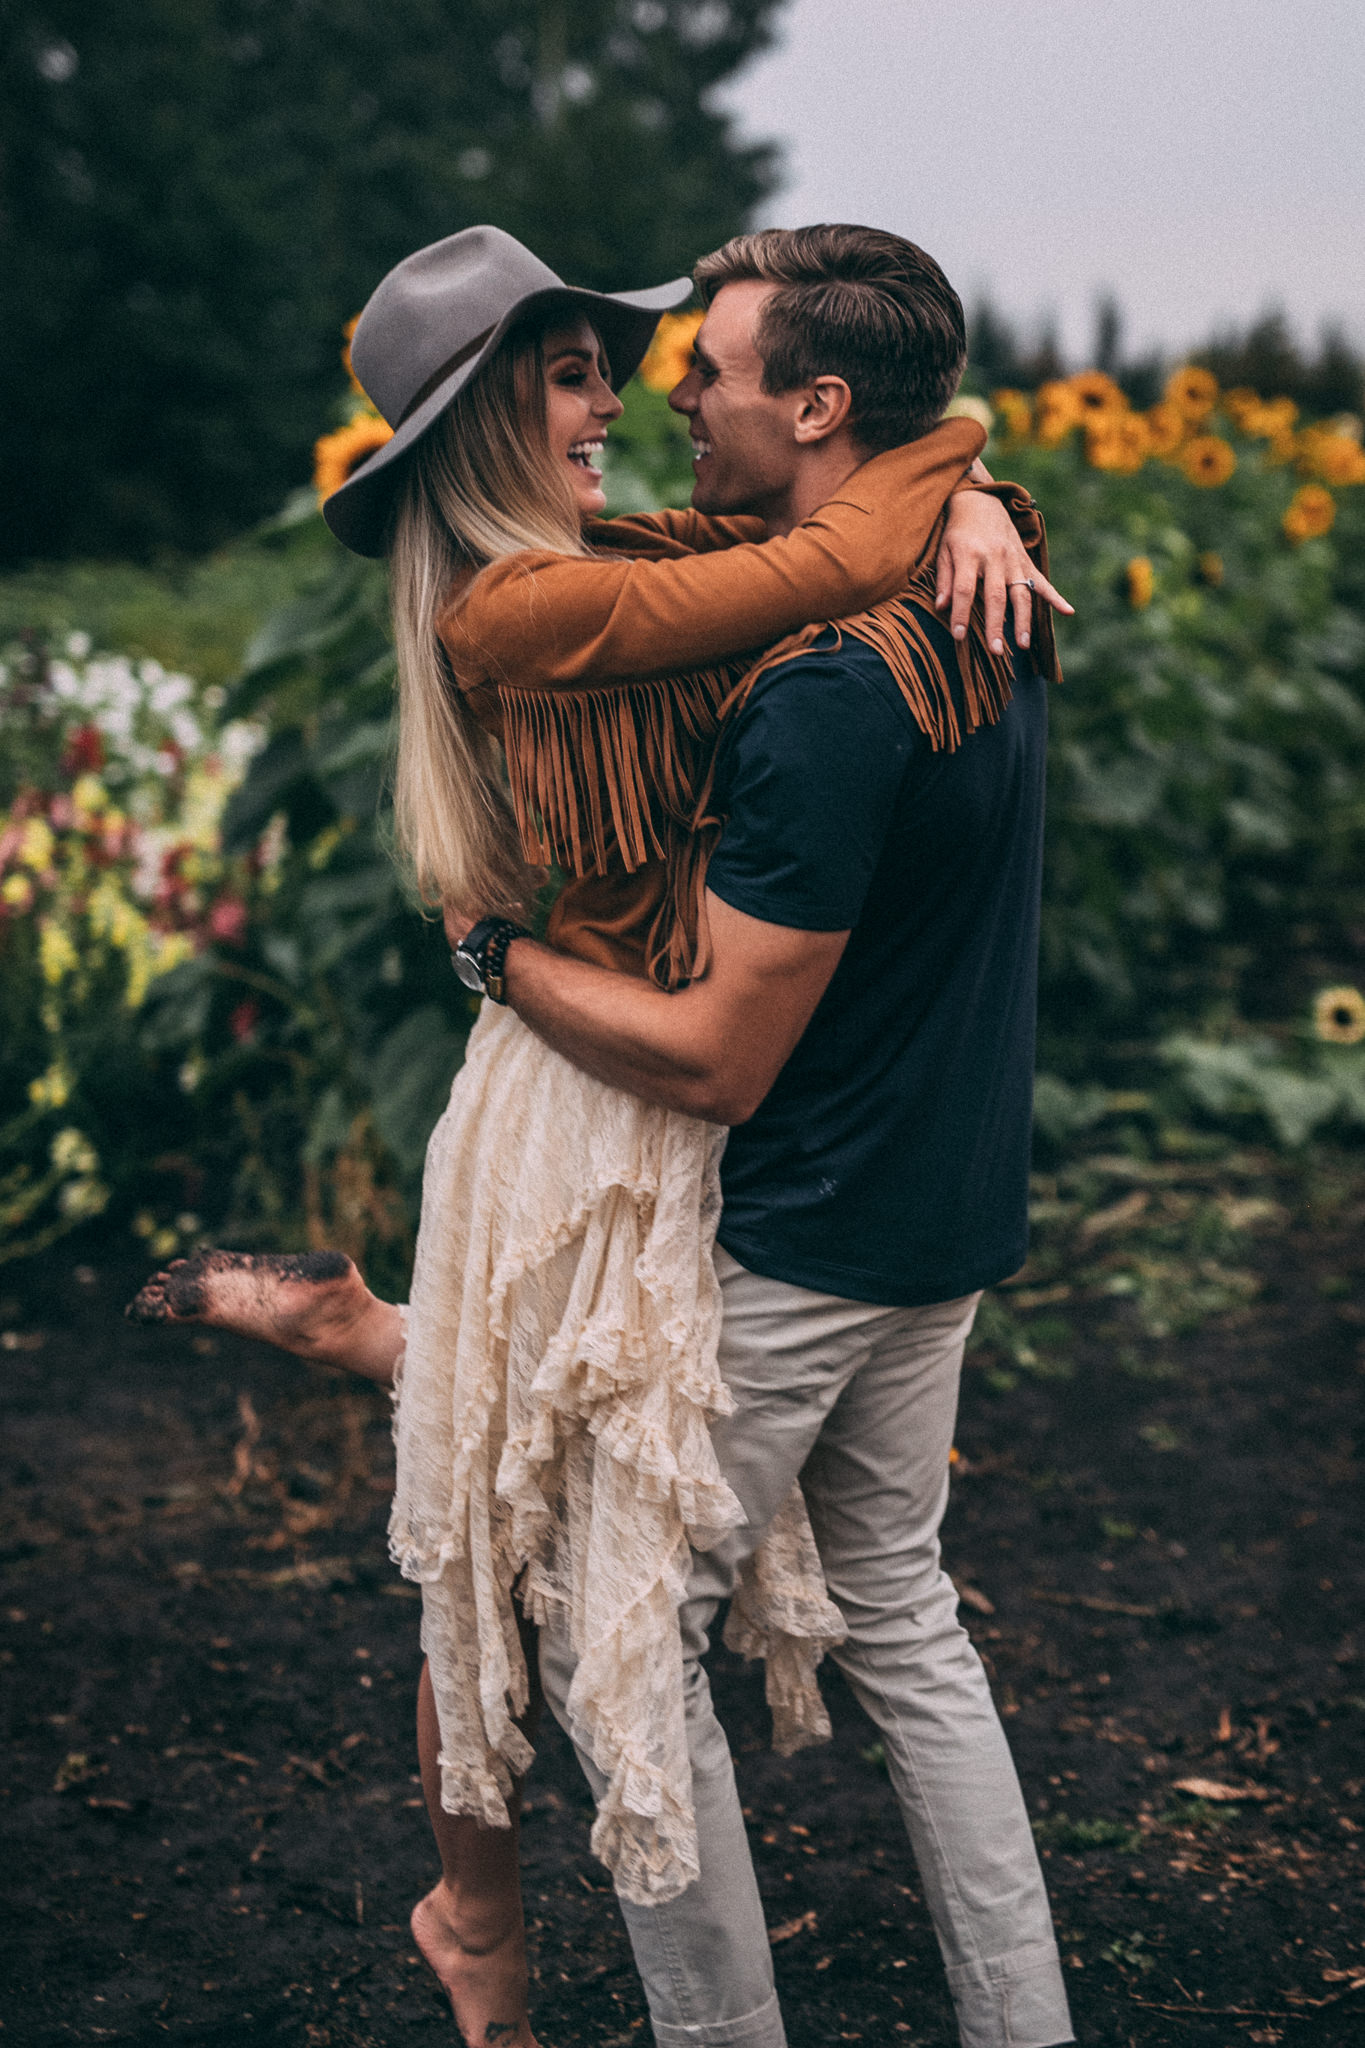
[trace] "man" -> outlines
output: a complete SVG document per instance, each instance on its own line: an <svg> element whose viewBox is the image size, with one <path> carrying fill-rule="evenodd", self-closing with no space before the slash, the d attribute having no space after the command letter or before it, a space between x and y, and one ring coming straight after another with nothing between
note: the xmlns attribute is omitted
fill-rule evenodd
<svg viewBox="0 0 1365 2048"><path fill-rule="evenodd" d="M688 1728L702 1877L668 1905L623 1907L661 2048L783 2048L771 1955L725 1739L700 1661L717 1606L799 1474L833 1598L849 1632L835 1659L879 1729L942 1948L966 2048L1047 2048L1072 2038L1050 1917L1024 1805L981 1665L962 1627L938 1550L962 1354L980 1293L1024 1260L1045 733L1044 683L1016 658L1010 703L953 747L936 751L912 710L907 681L961 698L949 628L926 623L917 655L831 632L760 678L731 730L715 792L726 825L707 874L712 963L705 977L673 995L515 937L502 960L502 995L541 1037L588 1072L648 1099L729 1125L717 1263L725 1302L721 1366L737 1406L713 1434L748 1524L695 1563L682 1619ZM758 514L777 535L826 502L872 453L927 432L952 396L966 355L961 306L936 264L899 238L856 227L743 236L697 266L707 310L692 368L671 397L692 428L698 510ZM567 1639L544 1630L540 1658L546 1695L562 1722L574 1664ZM382 1317L343 1361L382 1378L392 1353ZM447 925L452 940L484 966L482 929ZM1013 592L1017 641L1026 638L1032 592ZM988 633L996 640L1006 592L987 587ZM340 1356L314 1333L290 1348Z"/></svg>
<svg viewBox="0 0 1365 2048"><path fill-rule="evenodd" d="M1043 2048L1072 2038L1046 1896L1021 1795L980 1662L960 1624L938 1549L962 1355L981 1289L1017 1270L1025 1254L1045 740L1045 685L1020 659L1006 710L951 751L933 752L883 656L856 639L831 635L759 680L736 724L716 793L726 824L707 876L713 962L705 978L672 996L518 938L505 951L505 998L540 1036L590 1074L657 1102L729 1125L717 1261L725 1305L720 1366L737 1406L713 1431L720 1462L749 1519L717 1549L696 1557L683 1623L687 1712L703 1877L669 1905L623 1906L660 2047L782 2048L770 1953L728 1752L700 1661L718 1604L800 1474L831 1594L849 1630L835 1660L878 1728L919 1866L968 2048ZM741 237L697 266L707 310L693 366L669 401L690 423L700 511L762 515L771 534L786 532L829 498L870 453L927 430L953 395L966 352L960 304L935 264L898 238L864 229L819 228ZM542 1631L541 1680L561 1721L574 1666L566 1639ZM948 630L935 628L945 669L954 667Z"/></svg>

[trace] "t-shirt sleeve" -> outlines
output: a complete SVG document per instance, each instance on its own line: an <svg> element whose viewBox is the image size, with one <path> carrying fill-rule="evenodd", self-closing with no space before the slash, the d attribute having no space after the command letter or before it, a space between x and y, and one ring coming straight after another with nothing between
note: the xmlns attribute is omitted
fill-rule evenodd
<svg viewBox="0 0 1365 2048"><path fill-rule="evenodd" d="M807 930L843 931L856 924L879 859L898 793L919 736L886 666L868 650L808 653L778 667L756 687L726 744L718 787L727 820L708 870L708 887L727 904L765 922Z"/></svg>

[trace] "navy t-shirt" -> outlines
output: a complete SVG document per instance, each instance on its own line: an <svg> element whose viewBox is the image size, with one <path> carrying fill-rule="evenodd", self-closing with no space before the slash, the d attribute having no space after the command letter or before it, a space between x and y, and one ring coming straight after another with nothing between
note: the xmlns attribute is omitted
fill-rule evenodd
<svg viewBox="0 0 1365 2048"><path fill-rule="evenodd" d="M882 658L861 643L832 636L757 684L723 751L716 796L728 820L708 872L709 888L736 909L777 926L852 932L842 960L798 1045L753 1119L731 1130L723 1158L720 1242L744 1267L770 1277L867 1303L912 1306L955 1298L1008 1277L1025 1260L1045 769L1046 685L1017 657L1013 699L997 725L980 728L952 752L933 752ZM955 646L937 622L928 629L956 685Z"/></svg>

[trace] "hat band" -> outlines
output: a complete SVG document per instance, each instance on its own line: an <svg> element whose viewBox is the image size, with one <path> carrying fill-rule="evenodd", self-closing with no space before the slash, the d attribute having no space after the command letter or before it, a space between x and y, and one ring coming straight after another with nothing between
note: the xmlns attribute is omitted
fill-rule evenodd
<svg viewBox="0 0 1365 2048"><path fill-rule="evenodd" d="M483 347L494 332L495 323L486 328L441 365L425 381L403 409L395 425L395 429L402 426L408 419L443 382Z"/></svg>

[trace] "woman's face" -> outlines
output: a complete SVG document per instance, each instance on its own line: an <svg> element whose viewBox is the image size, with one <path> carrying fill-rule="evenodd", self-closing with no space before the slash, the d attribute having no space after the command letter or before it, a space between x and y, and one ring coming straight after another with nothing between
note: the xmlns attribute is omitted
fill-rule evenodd
<svg viewBox="0 0 1365 2048"><path fill-rule="evenodd" d="M607 381L607 362L597 335L586 317L568 318L546 332L543 344L547 397L547 428L551 456L568 467L579 512L584 516L602 514L606 505L600 469L595 466L603 450L608 424L619 416L624 408Z"/></svg>

